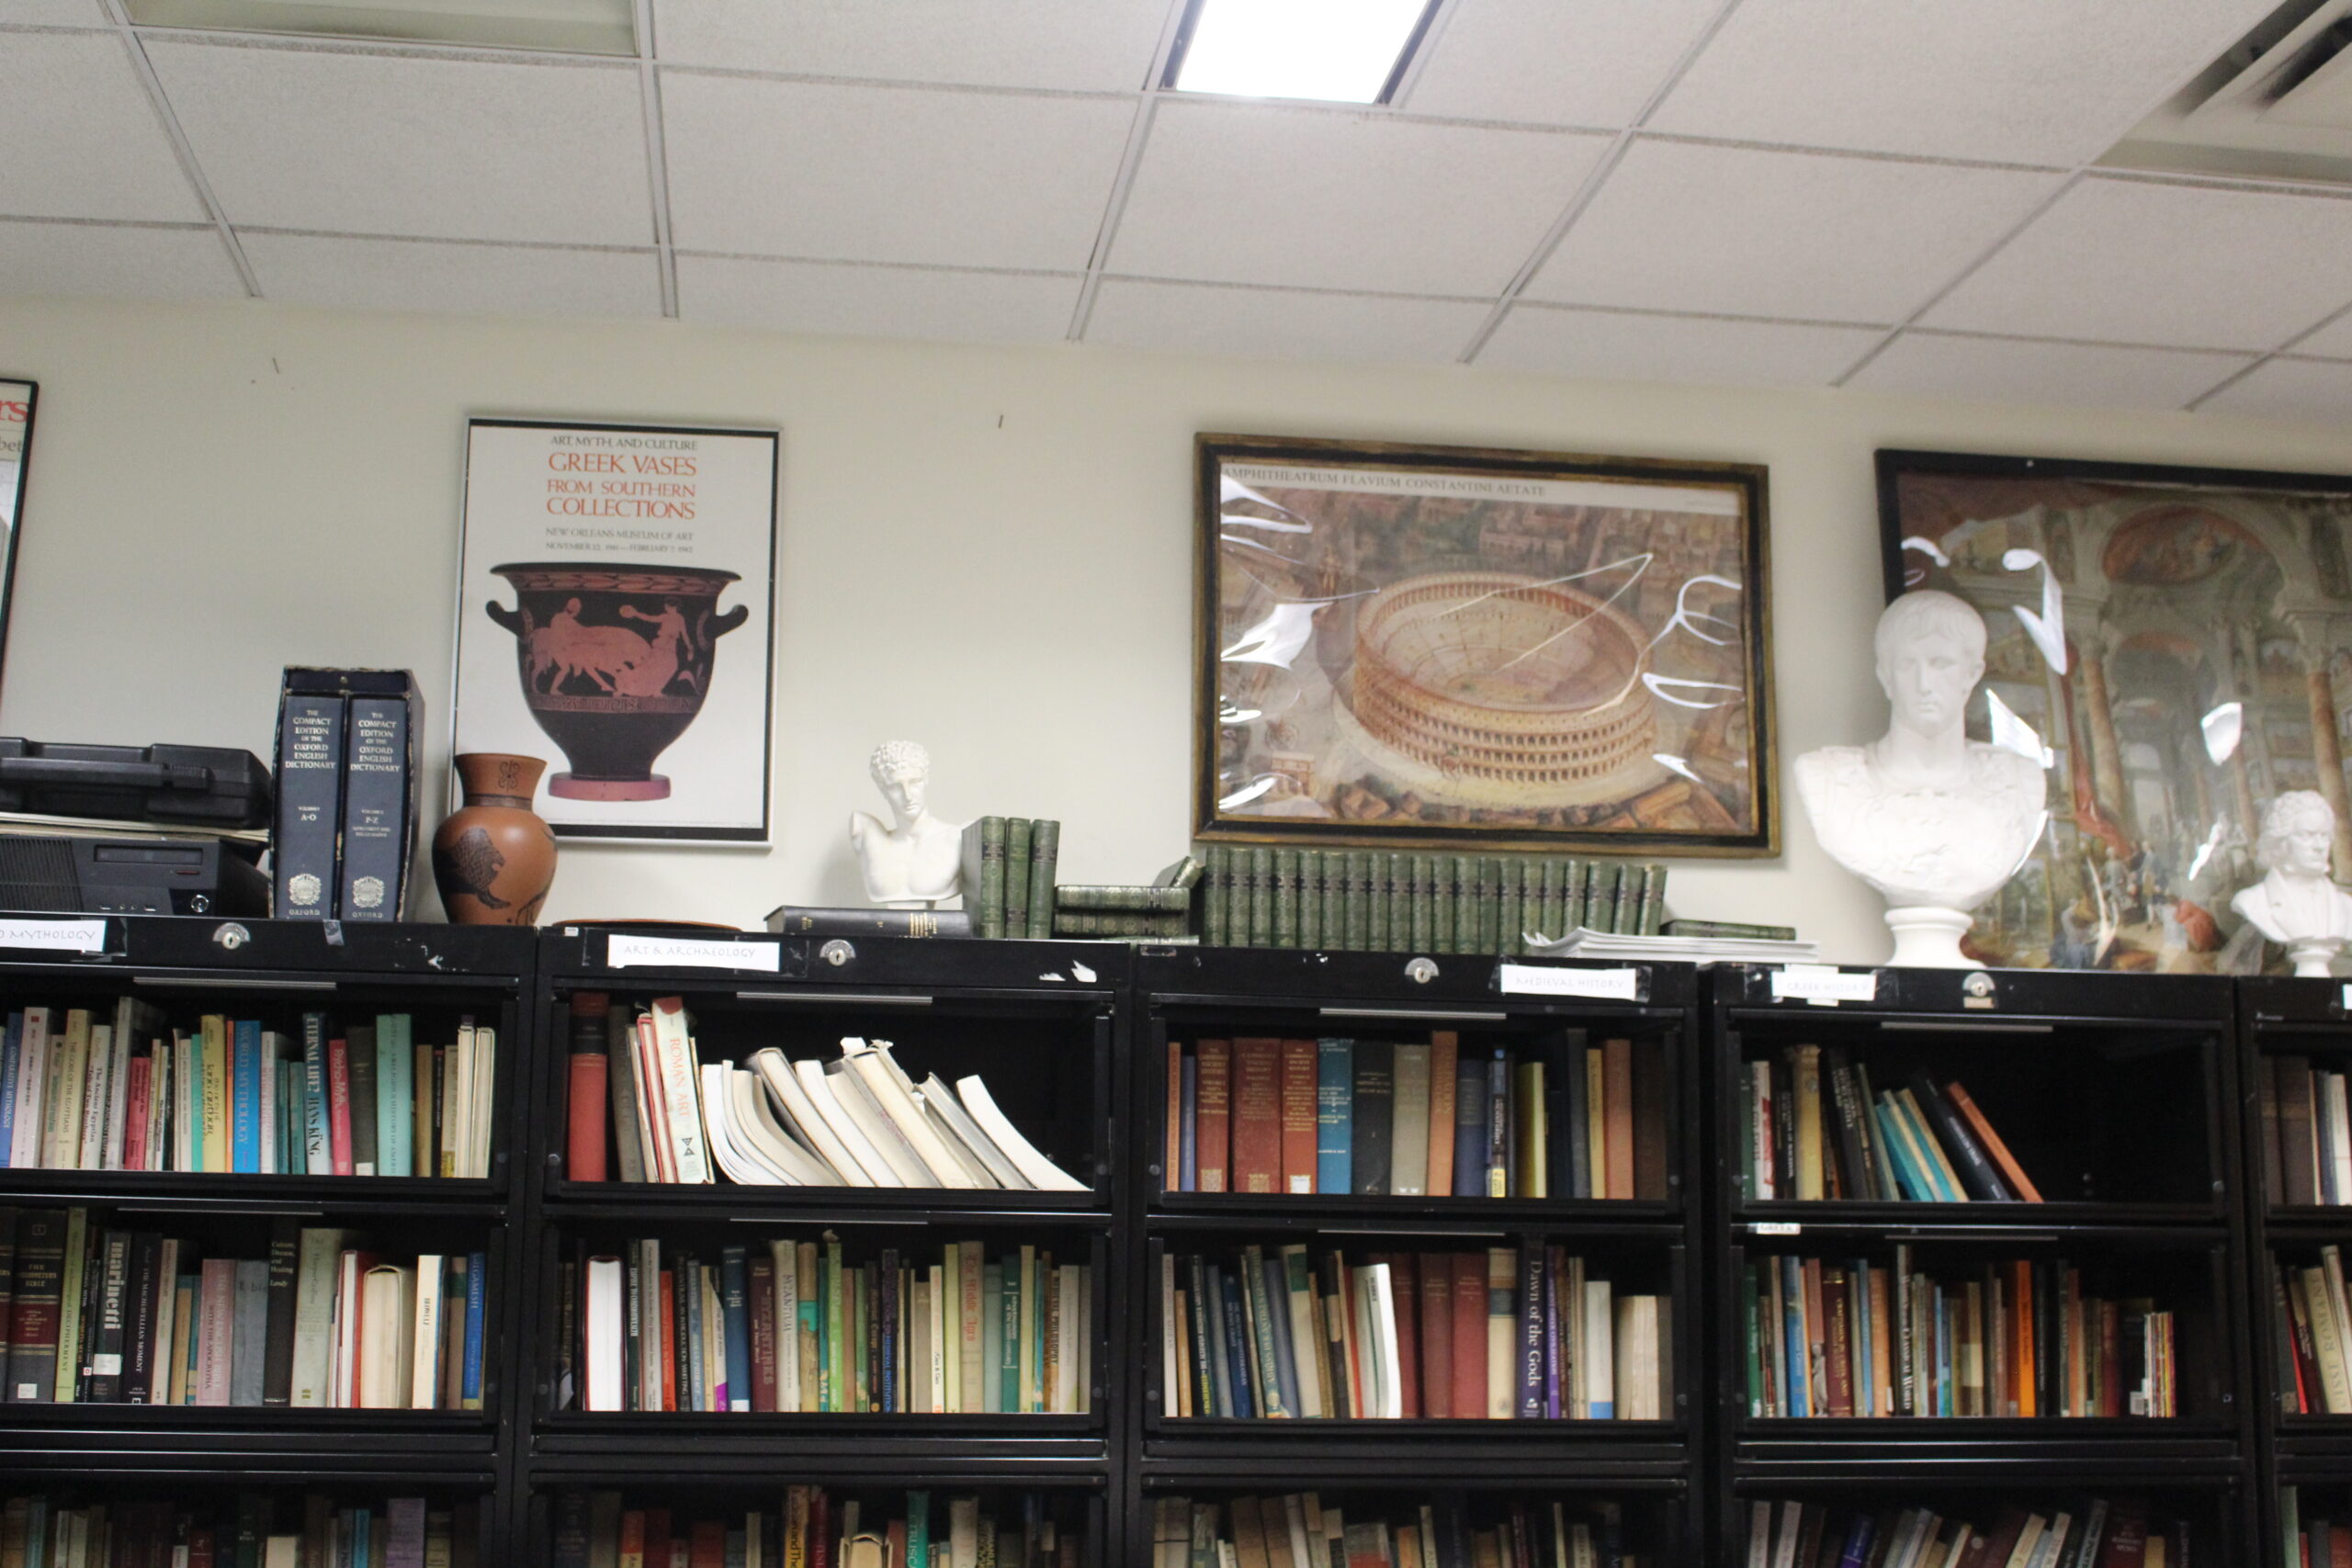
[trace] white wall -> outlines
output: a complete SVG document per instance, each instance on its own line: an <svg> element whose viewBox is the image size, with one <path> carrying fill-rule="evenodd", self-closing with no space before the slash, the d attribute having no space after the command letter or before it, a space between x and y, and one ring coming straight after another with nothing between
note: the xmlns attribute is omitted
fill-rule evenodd
<svg viewBox="0 0 2352 1568"><path fill-rule="evenodd" d="M1182 852L1188 836L1192 435L1205 429L1759 461L1771 467L1773 614L1781 755L1877 733L1883 711L1866 664L1881 577L1871 454L1882 445L2314 469L2352 468L2344 428L1902 400L1835 392L1760 392L1569 383L1461 369L1295 366L1064 347L996 348L787 338L663 323L521 322L316 312L277 307L0 301L0 374L37 378L41 395L0 698L0 732L61 741L226 743L269 756L278 669L288 663L412 667L428 694L434 802L445 778L463 423L469 413L770 425L784 431L773 849L566 848L545 919L635 915L755 923L773 904L860 901L842 829L852 808L876 807L863 764L873 743L903 735L933 749L938 808L1059 817L1069 879L1136 881ZM1869 894L1823 858L1793 808L1778 862L1678 862L1670 901L1683 914L1792 922L1843 961L1877 960L1888 948Z"/></svg>

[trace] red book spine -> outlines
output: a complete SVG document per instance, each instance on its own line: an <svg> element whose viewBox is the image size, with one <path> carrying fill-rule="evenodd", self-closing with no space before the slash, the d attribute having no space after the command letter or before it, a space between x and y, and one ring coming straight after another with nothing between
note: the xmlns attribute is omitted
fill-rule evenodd
<svg viewBox="0 0 2352 1568"><path fill-rule="evenodd" d="M829 1492L822 1486L811 1490L809 1516L810 1520L808 1562L810 1568L833 1568L834 1548L831 1527L832 1514Z"/></svg>
<svg viewBox="0 0 2352 1568"><path fill-rule="evenodd" d="M747 1298L752 1380L752 1406L754 1412L775 1413L777 1409L777 1383L774 1266L771 1258L754 1258L749 1263Z"/></svg>
<svg viewBox="0 0 2352 1568"><path fill-rule="evenodd" d="M1232 1137L1231 1177L1233 1191L1271 1194L1279 1190L1283 1160L1279 1041L1272 1039L1237 1039L1233 1043Z"/></svg>
<svg viewBox="0 0 2352 1568"><path fill-rule="evenodd" d="M354 1175L351 1121L349 1054L345 1040L331 1039L328 1045L330 1133L333 1174L338 1176Z"/></svg>
<svg viewBox="0 0 2352 1568"><path fill-rule="evenodd" d="M1451 1258L1445 1254L1429 1254L1420 1258L1420 1330L1423 1413L1430 1417L1442 1418L1453 1415L1453 1281Z"/></svg>
<svg viewBox="0 0 2352 1568"><path fill-rule="evenodd" d="M1291 1194L1313 1194L1316 1190L1317 1117L1317 1045L1316 1040L1283 1040L1280 1061L1281 1192Z"/></svg>
<svg viewBox="0 0 2352 1568"><path fill-rule="evenodd" d="M671 1512L665 1508L650 1508L646 1511L645 1530L645 1558L648 1568L671 1568Z"/></svg>
<svg viewBox="0 0 2352 1568"><path fill-rule="evenodd" d="M124 1109L125 1121L122 1168L134 1171L144 1170L146 1156L147 1106L151 1092L152 1058L141 1054L130 1058L125 1082Z"/></svg>
<svg viewBox="0 0 2352 1568"><path fill-rule="evenodd" d="M1412 1253L1397 1253L1388 1257L1397 1344L1400 1393L1400 1415L1405 1419L1419 1418L1423 1414L1417 1314L1413 1306L1419 1295L1419 1259Z"/></svg>
<svg viewBox="0 0 2352 1568"><path fill-rule="evenodd" d="M712 1521L697 1521L692 1527L689 1568L726 1568L726 1526L722 1523Z"/></svg>
<svg viewBox="0 0 2352 1568"><path fill-rule="evenodd" d="M674 1271L664 1269L659 1274L659 1298L662 1368L662 1410L674 1412L682 1408L678 1397L678 1372L675 1335L677 1300L675 1292L676 1280Z"/></svg>
<svg viewBox="0 0 2352 1568"><path fill-rule="evenodd" d="M1228 1191L1232 1048L1230 1041L1204 1039L1198 1043L1196 1076L1195 1152L1197 1190L1204 1192Z"/></svg>
<svg viewBox="0 0 2352 1568"><path fill-rule="evenodd" d="M607 1179L606 1122L609 1057L601 1054L577 1053L571 1056L568 1109L567 1179L573 1181L603 1181Z"/></svg>
<svg viewBox="0 0 2352 1568"><path fill-rule="evenodd" d="M1485 1418L1487 1413L1487 1292L1484 1253L1464 1253L1452 1256L1453 1308L1452 1395L1453 1415L1457 1418Z"/></svg>
<svg viewBox="0 0 2352 1568"><path fill-rule="evenodd" d="M210 1529L198 1529L191 1531L189 1537L189 1568L216 1568L216 1536Z"/></svg>

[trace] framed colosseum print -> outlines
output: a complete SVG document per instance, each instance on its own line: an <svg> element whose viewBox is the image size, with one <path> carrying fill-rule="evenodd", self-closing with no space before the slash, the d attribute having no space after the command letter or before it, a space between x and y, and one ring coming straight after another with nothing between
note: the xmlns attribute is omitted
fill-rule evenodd
<svg viewBox="0 0 2352 1568"><path fill-rule="evenodd" d="M773 672L775 529L779 432L479 419L469 421L453 718L455 751L514 754L540 761L547 777L534 806L558 835L579 838L754 844L767 841Z"/></svg>
<svg viewBox="0 0 2352 1568"><path fill-rule="evenodd" d="M1766 586L1767 470L1758 466L1210 434L1197 438L1199 532L1194 748L1197 832L1204 839L1761 856L1779 852Z"/></svg>

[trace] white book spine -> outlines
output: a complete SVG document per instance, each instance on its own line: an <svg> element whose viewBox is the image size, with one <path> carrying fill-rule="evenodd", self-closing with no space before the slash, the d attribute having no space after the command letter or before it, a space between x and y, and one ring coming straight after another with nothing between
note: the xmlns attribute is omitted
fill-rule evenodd
<svg viewBox="0 0 2352 1568"><path fill-rule="evenodd" d="M106 1149L113 1095L112 1075L114 1061L113 1032L112 1025L93 1026L86 1057L82 1123L78 1142L78 1167L86 1169L106 1169Z"/></svg>
<svg viewBox="0 0 2352 1568"><path fill-rule="evenodd" d="M684 1184L707 1184L713 1179L701 1117L694 1050L686 1030L683 999L666 997L653 1002L660 1088L678 1181Z"/></svg>
<svg viewBox="0 0 2352 1568"><path fill-rule="evenodd" d="M18 1055L18 1075L16 1087L10 1162L11 1168L28 1168L40 1165L49 1055L48 1028L49 1009L27 1008Z"/></svg>
<svg viewBox="0 0 2352 1568"><path fill-rule="evenodd" d="M410 1409L435 1409L442 1371L440 1353L443 1335L445 1263L442 1255L420 1255L417 1260L410 1382L407 1402Z"/></svg>
<svg viewBox="0 0 2352 1568"><path fill-rule="evenodd" d="M800 1410L798 1281L796 1244L782 1238L770 1243L774 1287L774 1319L778 1412L790 1413Z"/></svg>
<svg viewBox="0 0 2352 1568"><path fill-rule="evenodd" d="M805 1095L851 1157L852 1162L866 1176L866 1184L877 1187L896 1187L904 1185L895 1171L871 1144L833 1091L830 1078L820 1063L810 1059L790 1063L791 1070L801 1085Z"/></svg>
<svg viewBox="0 0 2352 1568"><path fill-rule="evenodd" d="M623 1385L625 1316L623 1295L623 1264L618 1257L597 1257L587 1259L584 1296L584 1336L586 1360L582 1371L582 1408L594 1412L617 1412L623 1409Z"/></svg>
<svg viewBox="0 0 2352 1568"><path fill-rule="evenodd" d="M340 1231L307 1228L300 1233L298 1267L291 1405L300 1408L328 1408L332 1405L334 1335L337 1257L341 1243Z"/></svg>
<svg viewBox="0 0 2352 1568"><path fill-rule="evenodd" d="M478 1026L475 1032L472 1080L469 1104L470 1176L485 1179L490 1174L492 1134L493 1124L496 1043L495 1031L489 1026Z"/></svg>
<svg viewBox="0 0 2352 1568"><path fill-rule="evenodd" d="M279 1068L283 1038L274 1032L265 1032L260 1035L259 1108L259 1172L266 1174L277 1174L282 1111Z"/></svg>
<svg viewBox="0 0 2352 1568"><path fill-rule="evenodd" d="M1615 1418L1612 1288L1608 1280L1587 1280L1585 1287L1586 1300L1584 1356L1590 1418L1597 1419Z"/></svg>
<svg viewBox="0 0 2352 1568"><path fill-rule="evenodd" d="M1000 1111L979 1077L972 1076L958 1079L955 1088L967 1111L994 1143L1037 1190L1079 1191L1091 1190L1044 1157Z"/></svg>

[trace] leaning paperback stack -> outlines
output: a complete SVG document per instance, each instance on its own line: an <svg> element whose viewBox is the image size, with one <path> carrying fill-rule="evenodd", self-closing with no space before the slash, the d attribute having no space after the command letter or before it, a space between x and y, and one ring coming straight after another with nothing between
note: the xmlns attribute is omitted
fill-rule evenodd
<svg viewBox="0 0 2352 1568"><path fill-rule="evenodd" d="M6 1350L6 1393L11 1402L333 1408L477 1410L481 1409L488 1263L484 1252L399 1257L376 1251L353 1231L275 1221L266 1258L202 1257L198 1243L156 1232L94 1226L88 1210L0 1209L0 1239L13 1238L13 1326Z"/></svg>
<svg viewBox="0 0 2352 1568"><path fill-rule="evenodd" d="M2274 1275L2271 1303L2272 1337L2282 1409L2288 1414L2352 1416L2352 1302L2347 1302L2346 1276L2338 1243L2322 1245L2312 1259L2278 1259Z"/></svg>
<svg viewBox="0 0 2352 1568"><path fill-rule="evenodd" d="M1663 920L1667 869L1663 864L1593 861L1560 856L1452 854L1211 844L1194 851L1203 864L1201 937L1212 945L1516 956L1530 951L1528 937L1566 932L1579 926L1594 931L1656 934Z"/></svg>
<svg viewBox="0 0 2352 1568"><path fill-rule="evenodd" d="M1887 1507L1872 1512L1796 1500L1755 1499L1748 1506L1747 1562L1777 1564L1967 1564L1971 1568L2070 1568L2094 1563L2100 1568L2177 1568L2191 1563L2188 1525L2178 1519L2151 1519L2145 1501L2084 1495L2061 1503L2028 1506L1992 1504L1949 1515L1926 1506ZM2324 1560L2314 1559L2308 1568L2325 1568Z"/></svg>
<svg viewBox="0 0 2352 1568"><path fill-rule="evenodd" d="M969 917L973 935L982 938L1045 938L1053 934L1053 891L1057 863L1060 825L1057 820L989 816L977 819L964 829L961 873L964 912Z"/></svg>
<svg viewBox="0 0 2352 1568"><path fill-rule="evenodd" d="M1149 886L1100 886L1065 885L1055 887L1051 921L1053 936L1089 939L1120 939L1167 943L1193 942L1191 913L1194 888L1204 874L1201 863L1190 854L1162 871Z"/></svg>
<svg viewBox="0 0 2352 1568"><path fill-rule="evenodd" d="M1804 1044L1743 1064L1743 1149L1747 1196L1756 1200L1894 1201L2042 1201L2041 1195L1962 1083L1947 1078L1940 1087L1924 1071L1913 1072L1906 1085L1873 1093L1868 1061L1852 1061L1845 1051Z"/></svg>
<svg viewBox="0 0 2352 1568"><path fill-rule="evenodd" d="M1004 1116L978 1076L967 1076L951 1088L934 1073L918 1086L898 1064L890 1042L844 1038L835 1062L789 1061L774 1046L751 1052L744 1064L701 1062L683 998L661 998L640 1011L588 992L572 998L567 1169L572 1180L605 1180L607 1134L620 1180L697 1184L726 1179L741 1185L1088 1190L1043 1155Z"/></svg>

